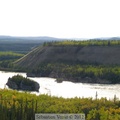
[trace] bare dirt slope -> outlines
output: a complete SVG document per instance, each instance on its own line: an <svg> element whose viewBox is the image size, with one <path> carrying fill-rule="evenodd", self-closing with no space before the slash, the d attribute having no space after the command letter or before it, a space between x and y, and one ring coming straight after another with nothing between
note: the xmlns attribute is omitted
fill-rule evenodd
<svg viewBox="0 0 120 120"><path fill-rule="evenodd" d="M83 46L49 46L42 46L35 49L22 58L15 62L16 65L27 68L33 68L37 66L41 63L46 61L47 62L51 62L66 61L75 62L77 61L91 63L109 64L120 64L120 46Z"/></svg>

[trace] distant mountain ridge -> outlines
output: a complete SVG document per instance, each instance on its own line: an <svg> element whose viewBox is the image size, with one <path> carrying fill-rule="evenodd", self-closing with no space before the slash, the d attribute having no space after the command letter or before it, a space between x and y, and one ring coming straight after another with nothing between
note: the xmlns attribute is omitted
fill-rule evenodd
<svg viewBox="0 0 120 120"><path fill-rule="evenodd" d="M0 36L0 51L12 51L22 53L26 53L30 51L34 48L44 43L45 42L58 41L62 40L61 39L50 37L45 36L37 37L16 37L12 36L14 37L10 36Z"/></svg>
<svg viewBox="0 0 120 120"><path fill-rule="evenodd" d="M58 40L63 40L60 38L51 37L45 36L36 37L30 36L32 37L27 36L29 37L23 37L9 36L0 36L0 40L38 40L47 41L51 41L55 40L53 41Z"/></svg>
<svg viewBox="0 0 120 120"><path fill-rule="evenodd" d="M99 38L95 38L89 40L120 40L120 37L101 37Z"/></svg>
<svg viewBox="0 0 120 120"><path fill-rule="evenodd" d="M120 40L120 37L105 37L91 38L60 38L45 36L24 36L26 37L20 36L7 36L1 35L0 38L0 40L36 40L47 41L51 41L66 40Z"/></svg>

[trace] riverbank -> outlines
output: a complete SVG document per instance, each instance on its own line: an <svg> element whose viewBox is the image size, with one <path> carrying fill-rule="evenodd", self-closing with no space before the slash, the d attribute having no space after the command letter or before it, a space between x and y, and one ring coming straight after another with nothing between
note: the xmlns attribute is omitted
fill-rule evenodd
<svg viewBox="0 0 120 120"><path fill-rule="evenodd" d="M56 82L60 83L64 81L70 81L74 83L82 83L95 84L113 84L108 80L97 78L93 79L89 77L84 77L86 78L77 77L79 78L58 78L57 77Z"/></svg>

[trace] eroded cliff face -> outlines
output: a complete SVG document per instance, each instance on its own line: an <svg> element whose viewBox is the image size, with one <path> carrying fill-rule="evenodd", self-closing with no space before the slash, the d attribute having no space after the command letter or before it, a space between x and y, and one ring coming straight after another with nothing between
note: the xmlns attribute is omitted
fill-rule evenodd
<svg viewBox="0 0 120 120"><path fill-rule="evenodd" d="M37 82L33 82L35 83L31 85L27 85L23 83L23 81L20 82L20 84L16 84L18 83L11 81L9 78L8 81L6 84L9 88L18 90L29 91L34 91L39 92L39 88L40 88L39 84Z"/></svg>
<svg viewBox="0 0 120 120"><path fill-rule="evenodd" d="M75 61L82 62L92 63L105 64L119 64L120 66L120 47L118 46L45 46L47 47L42 46L44 47L39 47L35 49L17 61L15 63L16 66L20 68L25 68L30 69L35 68L41 64L43 62L57 62L61 61L72 62L77 62Z"/></svg>

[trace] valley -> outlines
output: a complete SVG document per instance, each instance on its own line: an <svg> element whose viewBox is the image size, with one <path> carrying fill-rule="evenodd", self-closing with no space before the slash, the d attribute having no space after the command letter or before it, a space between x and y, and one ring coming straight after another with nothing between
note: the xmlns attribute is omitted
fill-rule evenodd
<svg viewBox="0 0 120 120"><path fill-rule="evenodd" d="M13 119L18 120L18 118L26 120L30 119L34 119L35 112L40 113L84 113L87 120L96 120L96 119L100 120L104 118L106 120L110 119L114 119L119 120L119 116L120 112L119 108L120 104L119 98L119 94L120 72L120 63L119 59L120 49L120 44L119 40L90 40L80 41L66 40L64 41L48 41L40 44L36 43L21 43L11 42L1 43L0 45L3 46L5 45L7 47L1 47L0 58L0 70L11 71L16 71L27 72L27 75L32 77L37 80L40 85L47 81L45 77L55 78L57 83L54 83L51 89L54 95L55 93L54 88L56 87L56 92L61 92L56 94L61 94L62 85L65 85L63 91L63 92L68 94L63 97L59 96L60 97L53 96L46 94L42 94L36 95L29 92L21 92L14 90L10 90L6 88L0 89L1 94L0 95L0 103L2 103L0 107L0 119ZM45 88L50 88L50 85L53 82L49 80L50 84L46 83L45 84ZM94 97L88 97L88 93L92 94L92 91L96 92L96 96L94 93ZM106 97L109 93L113 94L112 99L107 99ZM66 98L69 94L77 97L73 98ZM78 97L77 96L77 92L80 96L82 95L87 97ZM43 83L39 80L44 77ZM70 89L65 89L69 84ZM59 85L59 89L55 85ZM87 89L91 86L89 90ZM41 87L40 90L41 93Z"/></svg>

